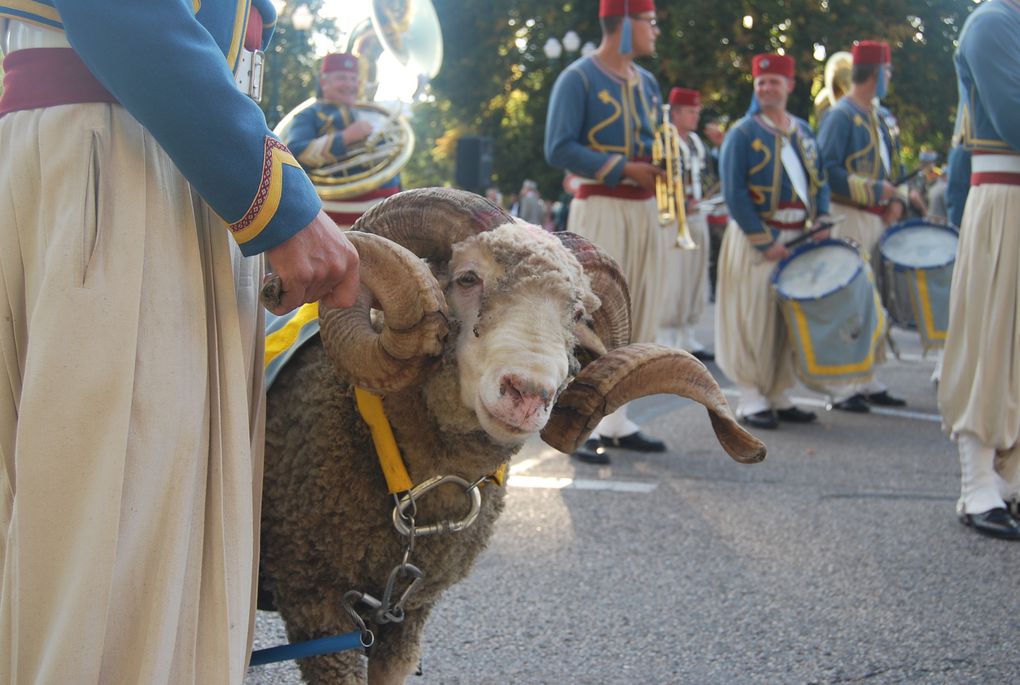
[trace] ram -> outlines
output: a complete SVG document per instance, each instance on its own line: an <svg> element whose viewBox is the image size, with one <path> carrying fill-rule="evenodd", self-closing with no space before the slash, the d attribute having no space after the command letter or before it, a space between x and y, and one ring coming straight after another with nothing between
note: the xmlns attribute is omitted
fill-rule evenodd
<svg viewBox="0 0 1020 685"><path fill-rule="evenodd" d="M581 444L602 416L635 397L669 391L705 404L720 444L738 462L753 463L765 458L765 446L735 423L719 387L703 365L686 353L655 345L628 345L630 323L628 290L616 264L594 245L572 234L553 234L515 220L486 199L463 191L426 189L401 193L368 211L349 234L361 256L362 292L354 308L319 311L320 334L295 351L269 390L262 524L262 584L272 591L292 643L353 631L363 619L376 638L366 660L358 650L300 660L303 677L314 683L401 683L419 662L422 625L443 591L466 576L490 537L506 493L497 475L529 437L539 433L549 445L568 453ZM399 449L399 458L377 459L377 453L394 453L388 435Z"/></svg>

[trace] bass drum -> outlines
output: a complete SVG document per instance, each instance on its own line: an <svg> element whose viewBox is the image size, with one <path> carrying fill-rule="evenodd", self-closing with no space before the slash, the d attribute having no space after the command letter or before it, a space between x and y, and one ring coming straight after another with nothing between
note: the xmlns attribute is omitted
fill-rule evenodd
<svg viewBox="0 0 1020 685"><path fill-rule="evenodd" d="M344 158L333 164L315 169L306 170L319 196L324 200L341 200L359 197L380 187L396 177L409 160L414 148L414 133L407 119L374 103L359 103L353 107L357 119L367 121L372 125L374 133L362 144L352 147ZM315 98L310 98L288 113L274 129L274 133L283 140L287 139L289 127L298 113L315 103Z"/></svg>

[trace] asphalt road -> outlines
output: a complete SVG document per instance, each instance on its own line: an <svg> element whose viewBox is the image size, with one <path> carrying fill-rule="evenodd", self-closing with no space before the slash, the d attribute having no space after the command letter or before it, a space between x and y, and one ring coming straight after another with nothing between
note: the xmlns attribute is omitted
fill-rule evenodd
<svg viewBox="0 0 1020 685"><path fill-rule="evenodd" d="M718 446L701 405L673 396L654 396L635 403L632 413L648 431L669 441L669 453L648 455L615 450L608 468L580 464L538 442L529 443L514 462L507 507L492 541L469 578L449 591L428 624L422 676L410 679L411 685L475 683L691 683L695 684L896 683L994 684L1020 680L1020 652L1014 631L1020 616L1020 545L981 537L957 523L953 510L960 478L955 448L941 432L931 375L935 359L921 357L916 333L894 331L904 358L887 363L882 380L910 403L906 410L857 415L825 411L823 397L799 387L794 394L802 406L820 412L818 423L757 432L770 448L766 462L751 467L731 461ZM247 685L301 683L293 663L250 669ZM260 613L257 647L284 641L276 614ZM714 365L709 365L735 404L733 389ZM711 308L700 333L702 340L711 341Z"/></svg>

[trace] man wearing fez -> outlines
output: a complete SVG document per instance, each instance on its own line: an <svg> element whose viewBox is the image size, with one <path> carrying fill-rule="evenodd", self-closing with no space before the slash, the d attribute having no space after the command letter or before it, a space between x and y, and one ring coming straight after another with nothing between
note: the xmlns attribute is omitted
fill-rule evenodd
<svg viewBox="0 0 1020 685"><path fill-rule="evenodd" d="M776 429L780 422L807 423L816 420L816 413L795 408L787 392L795 383L793 349L780 308L773 296L770 279L778 261L791 254L785 245L802 234L813 224L828 218L829 193L820 164L816 145L808 124L786 112L787 99L794 87L794 59L779 54L758 54L752 60L755 99L750 112L726 133L720 163L724 193L731 219L723 238L718 272L716 331L716 358L721 369L741 390L736 413L745 424L762 429Z"/></svg>
<svg viewBox="0 0 1020 685"><path fill-rule="evenodd" d="M1020 541L1020 391L1020 340L1016 331L1020 314L1020 138L1020 7L1016 0L991 0L976 8L964 25L955 59L960 99L957 111L956 137L970 157L970 188L962 218L956 265L951 288L949 326L938 398L945 426L957 440L961 467L961 494L956 507L961 521L984 535ZM955 164L951 173L959 174Z"/></svg>
<svg viewBox="0 0 1020 685"><path fill-rule="evenodd" d="M885 97L891 76L891 53L887 42L859 41L852 48L853 63L850 92L836 103L824 118L819 129L818 140L833 199L843 220L832 230L835 237L848 238L858 243L865 259L875 252L885 227L903 218L907 202L906 195L895 187L896 179L903 176L897 125L890 112L874 100ZM834 398L833 408L866 414L870 405L887 406L904 406L907 402L889 394L886 387L876 376L865 383L851 386Z"/></svg>
<svg viewBox="0 0 1020 685"><path fill-rule="evenodd" d="M259 105L258 53L267 46L277 14L269 0L129 3L104 0L0 2L0 33L6 84L0 102L0 298L5 315L0 326L0 577L0 683L239 685L244 681L254 623L265 412L263 309L257 298L265 254L286 288L277 314L311 301L338 308L354 303L359 287L357 251L322 210L314 188L288 149L270 131Z"/></svg>
<svg viewBox="0 0 1020 685"><path fill-rule="evenodd" d="M663 172L650 162L654 132L661 119L662 98L655 78L633 60L653 54L658 31L653 0L600 0L599 15L604 37L596 52L571 64L555 81L548 109L544 153L549 164L577 175L580 179L566 227L599 245L619 263L628 282L632 306L632 341L654 342L660 321L663 302L663 284L668 248L676 235L660 227L655 199L655 179ZM608 463L607 446L643 451L665 451L664 442L639 432L638 426L627 418L625 406L603 419L588 441L572 456L588 463Z"/></svg>
<svg viewBox="0 0 1020 685"><path fill-rule="evenodd" d="M350 153L352 148L366 140L374 132L371 123L358 117L353 109L359 94L360 77L358 56L348 53L333 53L325 56L322 63L317 101L298 112L283 133L284 140L305 169L311 171L336 163ZM324 200L324 210L342 227L350 227L358 217L379 201L400 191L399 174L378 188L361 195L341 201Z"/></svg>
<svg viewBox="0 0 1020 685"><path fill-rule="evenodd" d="M675 86L670 92L669 100L671 121L678 131L681 156L687 227L697 248L693 250L681 250L675 247L670 250L665 283L666 294L662 325L666 344L686 350L702 361L711 361L715 357L697 340L694 329L705 310L709 256L710 249L707 217L698 208L703 196L703 176L708 164L708 152L696 132L701 111L700 91Z"/></svg>

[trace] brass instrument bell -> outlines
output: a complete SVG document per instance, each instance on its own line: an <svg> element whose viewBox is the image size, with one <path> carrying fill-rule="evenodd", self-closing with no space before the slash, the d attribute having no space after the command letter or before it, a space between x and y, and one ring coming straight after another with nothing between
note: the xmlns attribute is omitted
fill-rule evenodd
<svg viewBox="0 0 1020 685"><path fill-rule="evenodd" d="M663 105L662 110L662 122L655 132L652 149L652 162L666 172L656 178L656 199L660 223L664 227L675 223L677 230L675 247L686 250L698 249L687 227L685 206L686 194L678 129L670 122L670 105Z"/></svg>

